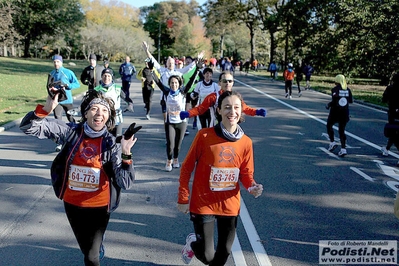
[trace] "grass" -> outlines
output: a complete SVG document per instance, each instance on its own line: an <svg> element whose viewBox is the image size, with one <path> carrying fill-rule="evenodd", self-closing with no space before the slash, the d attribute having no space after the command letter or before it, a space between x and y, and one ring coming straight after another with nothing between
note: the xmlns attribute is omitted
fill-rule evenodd
<svg viewBox="0 0 399 266"><path fill-rule="evenodd" d="M28 112L35 109L37 103L44 103L47 96L46 84L47 82L47 76L54 68L52 60L29 59L0 57L0 126L20 118L24 116ZM74 71L79 81L82 70L88 65L88 61L82 61L64 60L63 66ZM87 91L87 86L81 84L81 87L72 91L73 96ZM119 63L111 63L110 66L115 70L119 69ZM67 65L72 61L76 66Z"/></svg>
<svg viewBox="0 0 399 266"><path fill-rule="evenodd" d="M46 84L48 73L55 68L51 60L31 59L0 57L0 126L20 118L30 111L34 109L38 103L44 103L47 96ZM379 81L362 79L349 81L352 92L355 99L382 106L387 106L381 102L382 94L386 87L376 85ZM311 85L312 89L329 94L334 85L334 77L318 76L313 75L311 81ZM74 71L78 79L80 79L80 75L83 69L88 65L88 61L64 60L64 66ZM87 86L81 84L81 87L72 91L73 95L79 94L87 90ZM262 70L256 72L251 71L252 74L266 77L270 77L269 72ZM111 62L110 67L117 73L120 63L115 63ZM71 62L75 63L76 66L67 65ZM278 79L283 80L280 72ZM302 81L301 87L306 84Z"/></svg>

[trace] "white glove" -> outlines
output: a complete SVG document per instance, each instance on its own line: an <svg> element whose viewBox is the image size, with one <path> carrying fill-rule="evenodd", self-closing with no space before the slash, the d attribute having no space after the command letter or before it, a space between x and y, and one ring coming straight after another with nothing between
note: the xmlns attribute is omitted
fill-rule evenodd
<svg viewBox="0 0 399 266"><path fill-rule="evenodd" d="M189 212L189 204L179 204L178 202L177 206L178 210L183 213L186 214Z"/></svg>
<svg viewBox="0 0 399 266"><path fill-rule="evenodd" d="M263 190L263 185L261 184L256 184L248 188L249 193L253 195L256 198L260 196L262 194Z"/></svg>

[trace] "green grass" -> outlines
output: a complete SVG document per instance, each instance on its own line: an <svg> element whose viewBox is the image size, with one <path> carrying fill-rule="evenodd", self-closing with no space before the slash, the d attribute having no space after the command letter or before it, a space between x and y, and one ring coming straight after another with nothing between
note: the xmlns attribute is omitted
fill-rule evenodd
<svg viewBox="0 0 399 266"><path fill-rule="evenodd" d="M48 73L52 71L54 67L52 60L26 59L16 58L0 57L0 126L22 117L28 112L35 109L37 103L44 103L47 95L46 85ZM64 60L63 66L74 71L79 81L82 70L88 65L87 61ZM87 86L81 84L81 87L72 91L73 96L87 91ZM119 63L111 63L110 66L117 71L119 67ZM71 66L67 64L73 61L77 66Z"/></svg>

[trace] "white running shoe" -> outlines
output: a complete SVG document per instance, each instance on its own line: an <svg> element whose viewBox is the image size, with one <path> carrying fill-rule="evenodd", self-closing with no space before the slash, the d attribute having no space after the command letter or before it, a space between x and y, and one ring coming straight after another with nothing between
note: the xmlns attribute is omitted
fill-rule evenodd
<svg viewBox="0 0 399 266"><path fill-rule="evenodd" d="M298 97L301 97L302 96L302 92L299 92L298 95Z"/></svg>
<svg viewBox="0 0 399 266"><path fill-rule="evenodd" d="M168 172L172 171L172 160L167 160L165 167L165 170Z"/></svg>
<svg viewBox="0 0 399 266"><path fill-rule="evenodd" d="M285 95L285 98L288 98L289 94L287 92Z"/></svg>
<svg viewBox="0 0 399 266"><path fill-rule="evenodd" d="M389 156L389 151L385 148L387 147L382 147L381 150L383 156Z"/></svg>
<svg viewBox="0 0 399 266"><path fill-rule="evenodd" d="M180 166L179 160L177 158L173 160L173 165L172 163L173 168L179 168Z"/></svg>
<svg viewBox="0 0 399 266"><path fill-rule="evenodd" d="M133 103L129 103L127 109L128 111L133 112L134 112L134 110Z"/></svg>
<svg viewBox="0 0 399 266"><path fill-rule="evenodd" d="M341 149L338 154L338 156L343 157L346 155L347 155L347 153L346 149L342 148Z"/></svg>
<svg viewBox="0 0 399 266"><path fill-rule="evenodd" d="M62 148L62 145L60 144L56 146L55 150L56 152L60 152Z"/></svg>
<svg viewBox="0 0 399 266"><path fill-rule="evenodd" d="M194 233L190 233L186 238L186 243L182 250L182 259L185 264L190 264L190 263L192 259L195 255L191 247L191 243L195 241L196 241L196 237Z"/></svg>
<svg viewBox="0 0 399 266"><path fill-rule="evenodd" d="M334 150L338 145L335 141L334 141L330 143L328 148L328 152L329 150L330 152Z"/></svg>
<svg viewBox="0 0 399 266"><path fill-rule="evenodd" d="M289 99L292 99L292 96L290 94Z"/></svg>

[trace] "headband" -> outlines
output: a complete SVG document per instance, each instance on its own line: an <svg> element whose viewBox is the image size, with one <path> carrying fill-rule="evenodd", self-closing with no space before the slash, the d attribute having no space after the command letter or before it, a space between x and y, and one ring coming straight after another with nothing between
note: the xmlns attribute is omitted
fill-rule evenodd
<svg viewBox="0 0 399 266"><path fill-rule="evenodd" d="M106 107L109 113L110 114L111 114L110 107L108 103L108 102L103 99L100 98L96 98L92 100L86 108L85 110L85 114L94 104L100 104Z"/></svg>

